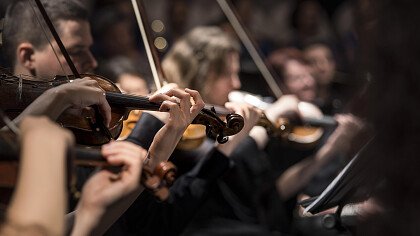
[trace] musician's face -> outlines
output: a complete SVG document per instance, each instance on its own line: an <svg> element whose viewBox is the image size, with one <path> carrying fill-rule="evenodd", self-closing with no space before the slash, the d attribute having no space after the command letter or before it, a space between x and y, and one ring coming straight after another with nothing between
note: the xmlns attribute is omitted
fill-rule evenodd
<svg viewBox="0 0 420 236"><path fill-rule="evenodd" d="M121 90L122 89L123 92L130 94L144 96L150 93L146 81L140 77L139 76L127 73L123 73L118 77L117 81Z"/></svg>
<svg viewBox="0 0 420 236"><path fill-rule="evenodd" d="M227 55L226 65L225 72L221 75L214 79L210 85L211 86L206 86L204 96L207 102L215 105L219 105L223 106L228 100L228 96L231 91L240 89L241 83L239 77L239 71L240 67L239 60L239 56L237 52L232 52Z"/></svg>
<svg viewBox="0 0 420 236"><path fill-rule="evenodd" d="M61 20L56 27L60 37L79 73L83 73L92 72L97 66L97 62L90 51L93 41L90 30L90 26L87 21L79 20ZM50 45L46 45L40 50L35 50L34 56L35 58L35 75L40 78L50 78L56 75L71 74L71 71L56 42L52 39L52 45L58 56L59 60L63 66L64 72L59 63Z"/></svg>
<svg viewBox="0 0 420 236"><path fill-rule="evenodd" d="M319 44L320 45L315 45L305 50L305 57L309 63L312 74L316 80L317 84L324 86L330 84L334 77L335 69L335 62L331 50L327 47L323 45Z"/></svg>
<svg viewBox="0 0 420 236"><path fill-rule="evenodd" d="M285 72L284 77L285 84L290 92L290 93L295 95L301 100L305 101L310 102L314 100L316 96L316 86L315 81L311 74L310 74L308 66L304 65L299 62L295 60L291 60L286 63L285 68Z"/></svg>

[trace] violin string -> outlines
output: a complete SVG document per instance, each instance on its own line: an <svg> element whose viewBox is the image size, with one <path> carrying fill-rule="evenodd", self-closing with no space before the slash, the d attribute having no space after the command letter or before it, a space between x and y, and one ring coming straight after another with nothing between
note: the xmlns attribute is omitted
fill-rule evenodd
<svg viewBox="0 0 420 236"><path fill-rule="evenodd" d="M48 35L44 26L41 22L38 15L35 10L35 8L31 2L31 0L28 0L27 3L28 4L29 4L34 14L35 18L40 26L44 34L44 36L48 42L60 66L63 73L66 77L69 82L70 80L68 76L67 73L65 73L64 67L61 62L57 53L53 46L51 41Z"/></svg>
<svg viewBox="0 0 420 236"><path fill-rule="evenodd" d="M127 105L131 107L144 109L148 110L147 109L155 110L159 108L161 104L157 103L151 103L147 97L132 96L124 94L109 92L108 91L107 96L113 98L121 99L125 100L123 102L127 107ZM130 106L128 103L135 104Z"/></svg>

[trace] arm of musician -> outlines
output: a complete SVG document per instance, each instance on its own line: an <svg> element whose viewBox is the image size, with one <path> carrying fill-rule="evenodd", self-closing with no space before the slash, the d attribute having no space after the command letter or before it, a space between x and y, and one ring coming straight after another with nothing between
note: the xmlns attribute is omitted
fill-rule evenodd
<svg viewBox="0 0 420 236"><path fill-rule="evenodd" d="M140 118L133 129L130 134L125 140L132 142L146 149L149 149L156 134L167 122L169 117L169 113L165 112L143 111ZM162 89L157 91L155 95L166 92L170 89L178 88L176 84L169 84L162 87Z"/></svg>
<svg viewBox="0 0 420 236"><path fill-rule="evenodd" d="M129 207L144 189L140 184L141 170L147 154L146 150L133 143L124 141L117 141L102 146L102 154L111 165L118 166L123 165L121 173L116 174L104 169L96 173L88 180L83 189L81 198L74 214L74 225L71 235L102 235Z"/></svg>
<svg viewBox="0 0 420 236"><path fill-rule="evenodd" d="M237 114L241 115L244 119L244 126L242 130L237 134L233 136L229 137L229 141L224 144L216 144L218 150L228 157L231 156L232 153L243 140L249 135L258 143L259 138L251 136L250 132L255 126L261 116L261 111L248 105L239 103L225 103L225 107L232 110Z"/></svg>
<svg viewBox="0 0 420 236"><path fill-rule="evenodd" d="M375 215L380 214L385 212L383 208L374 197L371 197L361 202L352 203L344 205L341 211L340 218L341 222L344 226L348 224L353 226L356 222L356 220L363 220ZM336 214L338 207L334 207L329 209L328 209L318 213L314 216L321 216L331 214ZM308 212L303 214L304 209L300 206L299 215L301 217L310 217L315 215Z"/></svg>
<svg viewBox="0 0 420 236"><path fill-rule="evenodd" d="M278 119L281 118L295 118L300 115L298 104L299 104L299 101L297 97L293 95L284 95L266 109L265 110L265 114L270 121L275 124Z"/></svg>
<svg viewBox="0 0 420 236"><path fill-rule="evenodd" d="M194 119L204 107L204 103L200 95L197 91L188 89L183 90L177 89L172 89L164 93L154 95L150 97L150 101L155 102L162 102L160 109L162 111L168 111L169 115L167 122L156 134L149 150L149 162L147 163L153 170L161 161L167 161L178 143L187 127ZM191 102L191 98L194 100L193 105Z"/></svg>
<svg viewBox="0 0 420 236"><path fill-rule="evenodd" d="M66 166L67 148L74 143L74 139L71 134L45 118L35 118L29 117L22 120L20 125L21 133L21 160L17 187L15 191L10 205L7 212L6 222L0 234L11 235L62 235L65 226L64 216L66 209ZM44 140L48 137L48 141Z"/></svg>
<svg viewBox="0 0 420 236"><path fill-rule="evenodd" d="M128 195L123 196L114 194L124 192L116 188L112 188L113 192L100 192L111 183L107 183L104 174L98 173L90 179L84 188L83 195L88 196L82 198L76 211L75 226L71 235L103 234L111 224L115 222L118 218L134 201L144 188L137 188L134 192L132 189ZM168 121L157 133L150 147L148 157L154 157L147 160L147 164L153 169L162 161L167 161L186 128L205 105L197 91L185 89L185 91L174 89L162 94L154 95L149 99L154 102L163 101L161 110L169 111L169 117ZM103 156L124 152L128 148L117 148L116 145L123 143L122 142L114 142L103 146ZM139 148L141 147L129 142L124 142L132 146L132 151L134 151L134 147ZM191 106L190 98L193 97L195 104ZM180 99L179 105L175 100L172 96ZM106 183L105 187L100 185ZM129 155L129 152L124 155Z"/></svg>
<svg viewBox="0 0 420 236"><path fill-rule="evenodd" d="M64 84L48 90L35 100L14 120L18 124L22 118L28 115L35 115L33 116L45 115L49 117L50 119L55 120L65 111L76 115L81 116L84 108L93 105L98 105L99 110L104 118L104 122L108 126L111 119L111 109L106 99L105 93L103 89L99 87L98 82L87 77L82 79L77 79L69 83Z"/></svg>
<svg viewBox="0 0 420 236"><path fill-rule="evenodd" d="M276 180L276 187L282 198L286 200L299 192L302 188L306 186L315 174L320 171L322 167L336 156L339 152L346 153L350 149L350 145L355 136L361 132L364 128L364 123L353 115L337 115L336 119L339 125L326 142L317 152L314 157L309 157L290 167Z"/></svg>

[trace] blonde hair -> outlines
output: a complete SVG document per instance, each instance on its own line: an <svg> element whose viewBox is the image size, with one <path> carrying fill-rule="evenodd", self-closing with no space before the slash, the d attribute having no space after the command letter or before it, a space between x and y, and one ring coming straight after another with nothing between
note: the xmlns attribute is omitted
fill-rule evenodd
<svg viewBox="0 0 420 236"><path fill-rule="evenodd" d="M232 52L239 53L240 49L238 43L227 34L217 27L197 27L184 36L176 42L163 61L162 66L168 81L176 83L182 87L186 87L197 90L202 93L207 86L226 71L227 55Z"/></svg>

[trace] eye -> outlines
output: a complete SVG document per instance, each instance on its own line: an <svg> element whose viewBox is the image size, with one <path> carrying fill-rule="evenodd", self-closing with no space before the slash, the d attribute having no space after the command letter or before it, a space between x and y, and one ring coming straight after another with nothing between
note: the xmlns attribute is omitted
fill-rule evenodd
<svg viewBox="0 0 420 236"><path fill-rule="evenodd" d="M81 56L83 53L83 51L81 50L77 50L75 51L71 51L69 52L70 56L77 57L77 56Z"/></svg>

